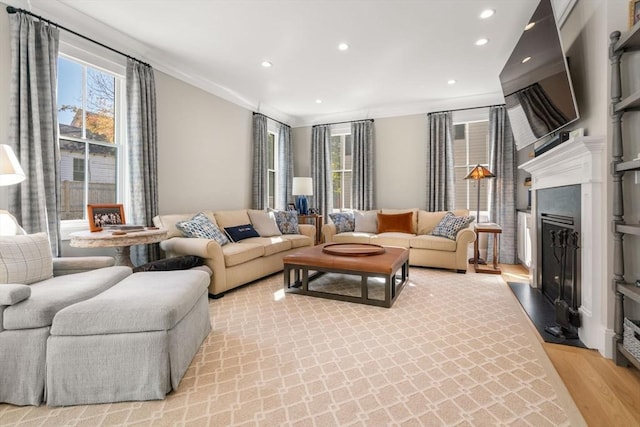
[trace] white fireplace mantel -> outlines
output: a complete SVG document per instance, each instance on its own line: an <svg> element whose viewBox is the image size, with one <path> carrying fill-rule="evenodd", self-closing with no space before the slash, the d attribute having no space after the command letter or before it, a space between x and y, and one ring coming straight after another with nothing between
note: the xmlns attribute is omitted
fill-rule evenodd
<svg viewBox="0 0 640 427"><path fill-rule="evenodd" d="M582 325L579 329L580 340L588 347L597 349L606 357L612 357L611 338L613 331L607 329L607 303L608 299L607 260L608 229L605 196L607 171L605 137L579 137L565 142L549 151L519 166L519 168L529 172L532 178L532 217L534 221L532 232L532 285L538 288L537 256L537 235L538 231L536 190L571 185L581 185L581 228L580 232L581 258L581 303L579 309L581 316Z"/></svg>

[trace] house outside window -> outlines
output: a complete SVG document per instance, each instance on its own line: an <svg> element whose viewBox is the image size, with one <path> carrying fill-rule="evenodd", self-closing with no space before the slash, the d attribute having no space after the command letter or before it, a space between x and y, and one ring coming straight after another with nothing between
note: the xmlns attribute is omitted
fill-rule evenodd
<svg viewBox="0 0 640 427"><path fill-rule="evenodd" d="M61 210L59 214L64 232L65 225L70 226L74 220L86 224L86 204L122 203L121 196L124 173L123 150L124 134L124 67L114 67L115 71L106 69L74 56L66 55L62 46L58 59L58 123L59 129Z"/></svg>
<svg viewBox="0 0 640 427"><path fill-rule="evenodd" d="M277 191L278 185L277 181L278 163L278 146L276 134L272 131L268 131L267 143L268 147L267 154L268 159L267 170L267 186L268 208L276 209Z"/></svg>
<svg viewBox="0 0 640 427"><path fill-rule="evenodd" d="M337 133L332 131L330 142L332 175L333 197L333 207L334 211L338 211L348 209L352 209L352 167L353 163L352 158L352 141L350 133Z"/></svg>
<svg viewBox="0 0 640 427"><path fill-rule="evenodd" d="M477 210L477 187L478 181L464 179L474 166L478 164L488 167L490 151L489 138L489 124L487 120L454 124L454 139L453 143L455 178L455 209L467 209L474 212ZM480 180L480 215L488 217L488 186L489 180Z"/></svg>

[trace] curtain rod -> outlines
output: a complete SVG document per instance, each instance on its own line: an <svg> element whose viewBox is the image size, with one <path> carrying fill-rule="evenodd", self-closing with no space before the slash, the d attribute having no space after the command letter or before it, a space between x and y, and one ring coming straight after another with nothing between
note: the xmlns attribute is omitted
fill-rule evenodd
<svg viewBox="0 0 640 427"><path fill-rule="evenodd" d="M319 126L323 126L334 125L350 123L361 121L369 121L374 122L374 119L361 119L363 120L358 120L346 121L330 123L318 124L312 126L312 127Z"/></svg>
<svg viewBox="0 0 640 427"><path fill-rule="evenodd" d="M257 112L253 112L253 115L258 115L258 114L263 116L273 121L285 126L290 127L292 127L291 126L285 123L268 116L262 113Z"/></svg>
<svg viewBox="0 0 640 427"><path fill-rule="evenodd" d="M47 19L26 10L10 6L6 6L6 10L8 14L14 14L18 12L24 13L68 32L81 38L91 42L109 50L123 56L133 60L144 65L151 67L150 65L132 56L126 54L106 45L74 31Z"/></svg>
<svg viewBox="0 0 640 427"><path fill-rule="evenodd" d="M433 112L428 113L427 115L436 114L446 112L453 112L469 110L475 109L488 108L502 106L506 105L504 104L496 104L492 105L489 105L476 107L460 108L456 109L439 111Z"/></svg>

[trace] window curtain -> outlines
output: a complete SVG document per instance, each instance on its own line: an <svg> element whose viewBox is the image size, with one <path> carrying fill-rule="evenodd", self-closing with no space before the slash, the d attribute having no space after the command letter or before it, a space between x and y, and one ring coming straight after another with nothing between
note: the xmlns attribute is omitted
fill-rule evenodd
<svg viewBox="0 0 640 427"><path fill-rule="evenodd" d="M289 199L292 193L293 171L293 150L291 140L291 129L288 125L281 124L278 136L278 189L277 194L276 209L286 210Z"/></svg>
<svg viewBox="0 0 640 427"><path fill-rule="evenodd" d="M27 175L27 180L20 184L9 187L9 209L28 233L47 232L50 240L52 255L60 256L59 196L60 192L59 163L60 156L57 138L57 61L59 41L59 30L43 22L31 19L28 15L20 13L10 14L11 76L10 81L9 142Z"/></svg>
<svg viewBox="0 0 640 427"><path fill-rule="evenodd" d="M499 224L502 229L499 247L499 262L507 264L517 264L517 245L516 241L517 231L516 192L516 152L514 140L505 106L490 107L489 116L489 126L490 148L489 169L497 176L489 182L489 201L490 221ZM489 244L487 254L493 254L493 240L489 238Z"/></svg>
<svg viewBox="0 0 640 427"><path fill-rule="evenodd" d="M254 113L253 118L253 156L252 163L253 167L252 184L252 209L263 210L267 208L268 204L266 187L268 182L267 172L268 164L268 140L267 117L261 114Z"/></svg>
<svg viewBox="0 0 640 427"><path fill-rule="evenodd" d="M427 175L426 189L427 201L426 211L437 211L450 210L454 209L455 192L453 148L453 124L451 112L441 112L428 114L428 135L426 171Z"/></svg>
<svg viewBox="0 0 640 427"><path fill-rule="evenodd" d="M353 146L352 185L352 205L354 209L365 210L371 210L375 206L374 193L374 126L371 120L352 122L351 127L352 142Z"/></svg>
<svg viewBox="0 0 640 427"><path fill-rule="evenodd" d="M157 142L156 94L155 87L154 72L150 66L128 59L126 78L127 117L129 176L129 211L131 218L126 221L133 224L152 225L152 218L158 214ZM159 244L138 245L131 248L131 257L134 265L140 265L160 258Z"/></svg>
<svg viewBox="0 0 640 427"><path fill-rule="evenodd" d="M330 143L330 125L317 125L312 127L311 154L311 176L313 180L313 201L311 206L317 208L323 216L323 221L327 223L328 214L332 212L333 206L332 173Z"/></svg>
<svg viewBox="0 0 640 427"><path fill-rule="evenodd" d="M553 103L551 99L546 93L544 89L537 83L536 83L516 93L519 102L526 116L532 131L537 138L541 137L556 129L566 123L568 120L564 113L557 107Z"/></svg>

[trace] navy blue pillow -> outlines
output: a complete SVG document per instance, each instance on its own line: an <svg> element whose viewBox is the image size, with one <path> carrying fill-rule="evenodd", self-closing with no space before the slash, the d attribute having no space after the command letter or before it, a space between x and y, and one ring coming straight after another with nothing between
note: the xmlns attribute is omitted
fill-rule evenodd
<svg viewBox="0 0 640 427"><path fill-rule="evenodd" d="M229 237L233 242L237 242L242 240L253 237L260 237L259 233L257 232L251 224L247 224L238 226L230 227L226 227L225 231Z"/></svg>

